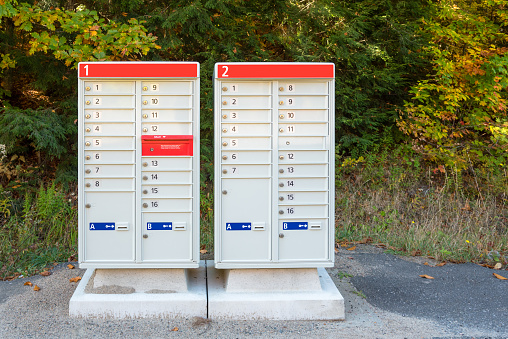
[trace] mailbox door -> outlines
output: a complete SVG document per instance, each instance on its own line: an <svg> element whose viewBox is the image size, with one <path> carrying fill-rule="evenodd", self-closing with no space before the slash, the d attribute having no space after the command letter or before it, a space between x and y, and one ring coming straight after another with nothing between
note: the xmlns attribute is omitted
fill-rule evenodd
<svg viewBox="0 0 508 339"><path fill-rule="evenodd" d="M85 217L87 223L85 233L87 240L84 254L88 262L104 262L133 263L135 259L134 245L135 241L135 196L134 192L87 192L85 204L90 204L90 208L86 208ZM120 208L103 208L101 207L117 204L123 207Z"/></svg>
<svg viewBox="0 0 508 339"><path fill-rule="evenodd" d="M271 195L270 178L259 178L253 179L247 178L245 179L222 179L222 223L216 226L222 228L222 236L221 243L229 245L221 247L221 256L224 261L240 261L263 262L271 261L271 227L270 222L271 210L270 201L264 197Z"/></svg>

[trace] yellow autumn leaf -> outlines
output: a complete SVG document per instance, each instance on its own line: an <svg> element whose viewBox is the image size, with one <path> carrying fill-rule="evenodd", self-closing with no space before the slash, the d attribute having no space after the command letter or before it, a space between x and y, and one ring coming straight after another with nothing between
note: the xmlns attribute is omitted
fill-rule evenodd
<svg viewBox="0 0 508 339"><path fill-rule="evenodd" d="M508 280L508 278L506 278L496 273L493 273L493 274L497 279L504 280Z"/></svg>
<svg viewBox="0 0 508 339"><path fill-rule="evenodd" d="M33 290L35 291L39 291L40 289L41 288L36 285L35 284Z"/></svg>
<svg viewBox="0 0 508 339"><path fill-rule="evenodd" d="M68 280L71 282L77 282L82 279L81 278L81 277L78 276L70 279Z"/></svg>
<svg viewBox="0 0 508 339"><path fill-rule="evenodd" d="M447 264L445 263L447 262L442 262L438 264L436 264L437 267L441 267Z"/></svg>
<svg viewBox="0 0 508 339"><path fill-rule="evenodd" d="M356 246L354 246L352 247L347 249L348 251L352 251L356 249Z"/></svg>
<svg viewBox="0 0 508 339"><path fill-rule="evenodd" d="M24 286L32 286L32 283L28 281L24 283Z"/></svg>
<svg viewBox="0 0 508 339"><path fill-rule="evenodd" d="M418 275L421 277L427 279L434 279L434 277L427 275L423 274L425 275Z"/></svg>
<svg viewBox="0 0 508 339"><path fill-rule="evenodd" d="M76 267L71 264L69 264L67 265L68 269L73 269Z"/></svg>

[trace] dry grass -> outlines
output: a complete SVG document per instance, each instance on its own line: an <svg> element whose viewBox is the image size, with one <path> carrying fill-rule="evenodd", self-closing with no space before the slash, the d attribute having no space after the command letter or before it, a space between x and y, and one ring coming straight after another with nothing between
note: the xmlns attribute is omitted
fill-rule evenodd
<svg viewBox="0 0 508 339"><path fill-rule="evenodd" d="M338 169L336 199L336 232L338 240L356 241L369 237L375 241L386 245L393 250L415 255L421 255L433 257L438 260L461 262L466 261L508 264L508 186L506 172L480 179L474 171L462 174L445 168L423 170L413 166L401 167L378 164L370 169L367 164L355 164L351 169Z"/></svg>

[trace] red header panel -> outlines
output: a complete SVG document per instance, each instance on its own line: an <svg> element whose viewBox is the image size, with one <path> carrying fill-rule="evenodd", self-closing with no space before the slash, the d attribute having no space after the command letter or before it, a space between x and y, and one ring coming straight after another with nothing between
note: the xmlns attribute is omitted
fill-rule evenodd
<svg viewBox="0 0 508 339"><path fill-rule="evenodd" d="M297 63L277 64L268 63L250 64L243 64L219 63L217 66L217 77L223 79L246 78L334 78L334 64L301 64Z"/></svg>
<svg viewBox="0 0 508 339"><path fill-rule="evenodd" d="M138 78L167 77L198 77L198 63L144 63L140 62L120 63L96 63L92 62L88 63L84 62L79 64L78 76L82 78Z"/></svg>
<svg viewBox="0 0 508 339"><path fill-rule="evenodd" d="M142 136L142 156L193 156L193 135L154 135L152 136Z"/></svg>

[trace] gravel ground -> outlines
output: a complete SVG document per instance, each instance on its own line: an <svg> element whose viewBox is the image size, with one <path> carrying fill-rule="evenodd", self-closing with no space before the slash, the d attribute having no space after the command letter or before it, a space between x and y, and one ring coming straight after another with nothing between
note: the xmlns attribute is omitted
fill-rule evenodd
<svg viewBox="0 0 508 339"><path fill-rule="evenodd" d="M336 257L336 265L328 271L346 301L346 321L210 321L201 318L187 319L139 319L123 320L101 319L74 319L68 317L68 305L77 283L70 283L68 279L85 274L83 270L66 268L67 263L58 265L48 277L36 276L8 282L0 282L0 338L165 338L170 337L239 338L252 337L285 338L289 337L322 338L462 338L476 337L508 338L507 312L508 298L508 281L491 281L478 279L486 275L492 276L492 270L479 270L477 265L449 265L434 268L423 266L421 260L410 261L391 255L384 254L381 250L371 246L358 246L355 251L340 250ZM462 283L456 284L450 283L453 279L440 283L441 277L456 275ZM435 276L435 281L425 284L418 274L427 274ZM34 291L32 287L23 285L27 280L41 287L40 291ZM464 276L475 282L464 289ZM492 298L482 301L473 299L490 294ZM501 284L493 290L492 285L483 286L484 283ZM453 298L441 299L448 293L453 294ZM471 289L484 290L475 295ZM456 266L460 269L449 269ZM450 304L450 300L458 301Z"/></svg>

